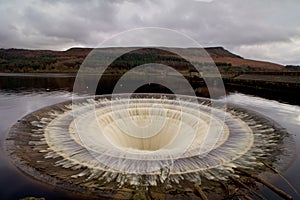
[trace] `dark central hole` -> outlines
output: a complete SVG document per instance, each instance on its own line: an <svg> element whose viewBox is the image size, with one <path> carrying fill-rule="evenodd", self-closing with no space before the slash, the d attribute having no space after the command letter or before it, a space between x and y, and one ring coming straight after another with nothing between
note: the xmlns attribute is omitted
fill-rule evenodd
<svg viewBox="0 0 300 200"><path fill-rule="evenodd" d="M143 85L142 86L136 89L134 93L158 93L173 94L173 92L171 90L166 87L159 84L151 83Z"/></svg>

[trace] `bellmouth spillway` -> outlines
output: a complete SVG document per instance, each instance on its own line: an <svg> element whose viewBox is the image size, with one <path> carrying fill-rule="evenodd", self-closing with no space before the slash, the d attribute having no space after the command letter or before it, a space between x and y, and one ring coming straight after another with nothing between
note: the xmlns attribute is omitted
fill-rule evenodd
<svg viewBox="0 0 300 200"><path fill-rule="evenodd" d="M237 167L245 169L262 170L262 162L266 160L277 163L285 152L288 134L277 125L265 118L253 112L223 102L200 98L176 95L154 94L134 94L130 96L123 94L118 95L104 95L93 98L86 98L58 104L33 112L17 122L10 130L6 143L7 149L15 164L23 171L44 182L63 185L78 186L95 189L112 184L116 187L122 187L135 188L140 186L147 187L155 187L166 182L175 185L180 185L182 181L200 184L202 180L225 180L231 175L235 173L233 169Z"/></svg>

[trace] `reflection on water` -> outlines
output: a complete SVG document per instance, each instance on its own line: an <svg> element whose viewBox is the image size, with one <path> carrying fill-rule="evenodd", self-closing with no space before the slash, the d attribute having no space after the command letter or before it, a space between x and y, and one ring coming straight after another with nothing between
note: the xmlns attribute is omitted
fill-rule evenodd
<svg viewBox="0 0 300 200"><path fill-rule="evenodd" d="M77 90L81 92L81 94L88 94L92 95L96 93L97 95L106 94L111 94L115 88L123 91L123 93L132 92L129 88L135 88L135 85L145 78L143 77L135 76L131 76L130 79L126 80L126 85L118 82L121 76L119 75L103 75L99 81L100 75L86 74L79 75L77 78L75 74L10 74L0 73L0 89L7 91L15 92L26 92L31 93L32 91L37 92L46 92L62 90L72 92L75 78L80 81L80 84L77 84ZM140 93L173 93L170 90L162 85L150 83L151 81L149 83L142 86L138 88L135 92ZM204 82L200 81L193 81L191 84L194 89L196 94L203 97L209 97L209 93L207 88ZM180 94L187 94L186 87L182 82L178 82L178 77L171 75L167 77L168 82L172 82L172 78L177 84L173 86L173 90ZM94 84L98 82L98 88L93 88ZM166 79L166 77L159 77L159 79ZM207 82L211 82L210 80L206 80ZM224 92L220 92L222 96Z"/></svg>
<svg viewBox="0 0 300 200"><path fill-rule="evenodd" d="M29 113L43 107L71 99L71 95L74 77L49 77L34 81L29 78L19 77L0 77L0 138L2 142L5 136L6 131L20 118ZM258 112L272 119L278 123L290 133L294 137L297 148L297 155L294 161L284 173L286 177L297 190L300 191L300 176L298 172L300 168L300 138L299 129L300 131L300 107L262 98L236 93L232 93L227 96L227 101ZM58 193L52 188L41 187L39 184L28 179L15 170L1 153L0 158L0 199L18 199L26 196L47 197L47 199L63 199L63 193ZM285 191L293 195L295 199L299 198L291 188L277 176L274 181L274 185L278 185ZM265 191L269 198L279 198L271 192Z"/></svg>
<svg viewBox="0 0 300 200"><path fill-rule="evenodd" d="M3 147L2 143L6 133L9 128L19 119L29 113L40 108L60 102L67 100L71 98L71 93L66 91L46 92L38 92L28 93L30 91L14 93L15 92L0 91L0 131L1 147ZM52 189L44 189L38 184L29 180L14 169L6 159L1 152L0 157L0 199L18 199L27 196L35 196L37 197L46 196L52 199L58 199L60 194L56 194Z"/></svg>
<svg viewBox="0 0 300 200"><path fill-rule="evenodd" d="M281 103L274 100L268 100L263 98L245 95L243 94L232 94L226 97L229 103L233 103L245 108L253 110L265 116L270 118L282 126L290 134L294 137L296 144L296 157L292 163L291 162L289 168L285 170L284 175L295 188L299 194L300 190L300 176L299 172L300 166L300 157L299 159L300 151L300 122L299 118L300 114L300 107L292 105ZM275 184L280 185L283 190L297 197L296 199L300 198L283 180L276 176ZM272 196L272 193L268 194ZM271 198L275 198L275 196Z"/></svg>
<svg viewBox="0 0 300 200"><path fill-rule="evenodd" d="M21 74L17 74L14 76L8 74L4 74L6 75L0 73L0 89L5 90L20 91L25 90L30 91L35 90L35 91L39 90L43 91L58 90L72 91L73 85L74 79L75 81L75 76L73 75L66 75L50 74L39 76L32 74L28 74L25 76Z"/></svg>

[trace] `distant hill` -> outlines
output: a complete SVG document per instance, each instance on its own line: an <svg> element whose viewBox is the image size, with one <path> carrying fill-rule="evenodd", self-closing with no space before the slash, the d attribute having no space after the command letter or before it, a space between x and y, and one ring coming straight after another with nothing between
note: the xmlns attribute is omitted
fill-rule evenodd
<svg viewBox="0 0 300 200"><path fill-rule="evenodd" d="M76 72L85 58L93 49L89 48L72 48L65 51L37 50L15 49L0 49L0 72ZM286 68L281 65L269 62L250 60L230 52L222 47L209 47L205 49L210 56L219 68L222 73L227 73L241 71L282 71ZM119 69L123 67L126 69L141 64L144 62L155 62L159 61L164 64L170 65L170 64L182 70L186 69L187 63L179 58L178 55L175 55L166 51L157 51L152 48L145 48L131 53L131 55L127 56L128 60L124 59L126 56L121 59L112 66ZM107 49L100 49L107 54L117 53L121 48L105 48ZM186 50L189 54L194 55L196 48L190 48L186 49L177 49L178 51L182 50Z"/></svg>

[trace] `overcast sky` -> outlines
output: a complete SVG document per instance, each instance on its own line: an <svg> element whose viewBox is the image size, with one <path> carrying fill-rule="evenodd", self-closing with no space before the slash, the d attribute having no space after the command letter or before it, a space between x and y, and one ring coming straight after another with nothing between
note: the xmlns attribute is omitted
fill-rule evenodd
<svg viewBox="0 0 300 200"><path fill-rule="evenodd" d="M0 48L19 48L42 49L64 50L74 46L87 47L94 47L104 40L109 38L113 35L133 28L150 27L159 27L172 29L183 33L193 38L203 46L222 46L231 51L247 58L271 61L283 64L300 64L300 0L294 0L208 0L124 0L90 1L70 0L66 1L50 0L41 1L35 0L0 0Z"/></svg>

